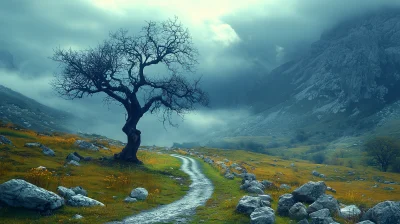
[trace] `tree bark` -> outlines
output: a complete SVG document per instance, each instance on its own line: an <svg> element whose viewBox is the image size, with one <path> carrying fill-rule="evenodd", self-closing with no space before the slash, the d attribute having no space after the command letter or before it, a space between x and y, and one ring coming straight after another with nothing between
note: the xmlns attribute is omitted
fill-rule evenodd
<svg viewBox="0 0 400 224"><path fill-rule="evenodd" d="M136 116L132 115L127 117L129 118L128 119L122 130L127 136L127 144L120 153L114 155L114 158L117 159L130 162L139 164L143 164L137 157L137 152L139 148L141 141L141 132L135 128L140 118L140 116Z"/></svg>

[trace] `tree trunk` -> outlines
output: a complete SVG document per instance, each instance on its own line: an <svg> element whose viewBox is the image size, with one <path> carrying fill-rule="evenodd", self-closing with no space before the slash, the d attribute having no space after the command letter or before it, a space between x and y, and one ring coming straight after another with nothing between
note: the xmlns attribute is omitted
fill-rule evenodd
<svg viewBox="0 0 400 224"><path fill-rule="evenodd" d="M135 128L140 118L140 116L134 116L130 115L128 119L122 130L127 136L127 144L120 153L114 155L114 158L117 159L131 162L139 164L143 164L142 163L137 157L137 152L139 148L141 141L141 132Z"/></svg>

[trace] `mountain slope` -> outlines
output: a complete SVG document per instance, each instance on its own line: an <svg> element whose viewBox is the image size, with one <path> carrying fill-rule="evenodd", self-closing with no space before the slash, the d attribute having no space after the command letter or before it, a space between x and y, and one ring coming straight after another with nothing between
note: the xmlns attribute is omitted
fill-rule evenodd
<svg viewBox="0 0 400 224"><path fill-rule="evenodd" d="M27 97L4 86L0 85L0 120L17 124L23 127L33 129L39 131L70 131L69 126L70 128L69 122L76 118L74 115L54 109L39 103L36 101Z"/></svg>
<svg viewBox="0 0 400 224"><path fill-rule="evenodd" d="M381 121L380 110L388 110L397 114L395 103L400 100L400 9L391 9L376 12L346 21L342 22L332 29L322 34L320 40L312 44L308 53L300 59L289 62L275 69L262 80L254 89L249 92L249 104L253 106L257 114L250 117L234 128L222 132L219 136L267 135L292 134L298 129L308 129L312 131L327 131L338 137L349 134L353 134L373 128Z"/></svg>

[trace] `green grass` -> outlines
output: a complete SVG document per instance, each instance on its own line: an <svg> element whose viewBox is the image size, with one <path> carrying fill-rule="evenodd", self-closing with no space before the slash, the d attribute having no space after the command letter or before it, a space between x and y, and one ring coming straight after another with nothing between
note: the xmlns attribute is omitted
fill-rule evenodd
<svg viewBox="0 0 400 224"><path fill-rule="evenodd" d="M0 208L1 223L19 224L26 223L99 223L123 219L124 217L138 213L144 210L151 209L164 204L168 204L181 198L188 191L189 177L179 169L181 165L179 159L165 154L159 154L151 152L139 151L138 156L146 165L140 166L122 162L110 162L97 160L104 155L108 157L121 150L121 148L110 146L111 151L102 150L96 152L77 149L73 144L78 137L73 135L47 136L38 136L32 131L22 132L16 131L5 128L0 128L0 133L7 133L7 137L13 142L14 147L9 147L5 145L0 145L0 183L16 178L24 179L31 182L35 181L37 185L54 192L59 185L70 187L81 186L88 191L88 196L104 203L106 207L76 208L65 206L55 211L54 215L47 217L40 216L38 212L20 208L12 208L4 207ZM128 204L123 202L124 198L129 195L130 191L137 187L145 187L149 192L149 197L144 201ZM66 156L75 150L83 156L90 156L94 159L89 162L81 162L81 167L64 166ZM44 156L39 148L28 148L23 146L27 142L39 142L53 149L56 153L55 157ZM44 165L51 173L48 179L44 178L40 179L32 169ZM86 218L78 221L70 220L74 214L80 214ZM169 176L180 177L184 178L183 185ZM112 198L117 195L117 199Z"/></svg>

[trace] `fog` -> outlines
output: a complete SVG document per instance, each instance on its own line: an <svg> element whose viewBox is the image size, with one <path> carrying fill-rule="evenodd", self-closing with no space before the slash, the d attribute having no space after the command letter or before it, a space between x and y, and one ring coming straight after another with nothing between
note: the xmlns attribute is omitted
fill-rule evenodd
<svg viewBox="0 0 400 224"><path fill-rule="evenodd" d="M145 115L140 122L138 127L142 132L142 142L146 145L170 145L174 142L182 142L202 140L209 133L228 127L249 116L251 105L246 104L246 91L254 85L260 77L267 75L270 70L292 59L302 55L311 43L319 39L321 33L342 20L384 7L392 7L400 4L395 0L338 0L332 1L310 0L288 0L210 1L180 1L176 0L168 1L155 0L141 1L117 0L113 1L101 0L70 1L66 0L52 1L40 0L21 0L17 1L0 1L0 51L12 53L16 70L0 70L0 84L8 87L51 107L73 113L80 118L91 119L94 125L87 125L84 131L102 134L121 140L126 140L121 130L125 117L123 109L116 104L106 105L102 102L103 95L72 101L65 100L56 95L50 85L54 73L59 70L56 63L49 59L57 47L82 50L88 47L94 47L112 32L120 28L128 29L134 35L148 20L161 21L176 15L189 30L200 55L196 76L202 76L202 86L210 95L210 108L203 108L186 115L184 120L174 116L173 121L180 125L176 128L163 125L159 117L152 115Z"/></svg>

